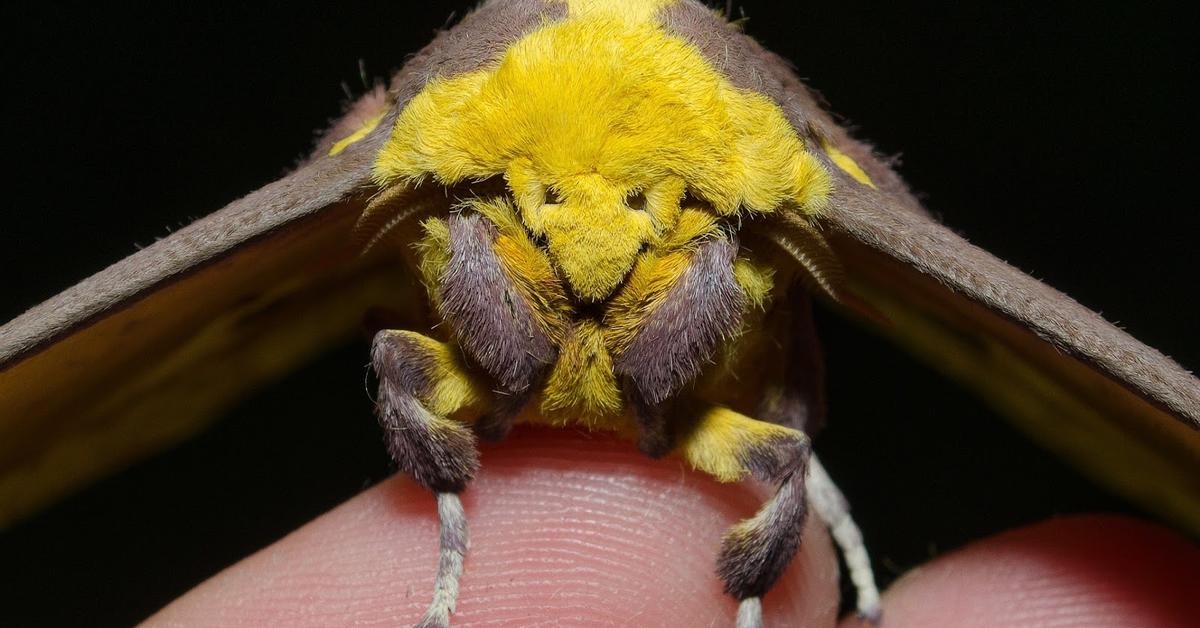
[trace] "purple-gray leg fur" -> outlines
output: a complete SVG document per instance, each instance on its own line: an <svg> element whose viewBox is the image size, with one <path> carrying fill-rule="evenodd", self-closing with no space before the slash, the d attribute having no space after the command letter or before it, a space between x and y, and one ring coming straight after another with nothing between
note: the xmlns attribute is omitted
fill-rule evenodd
<svg viewBox="0 0 1200 628"><path fill-rule="evenodd" d="M372 349L372 361L379 380L376 410L379 421L384 430L389 453L400 469L410 475L420 484L436 492L459 492L472 478L480 465L474 437L466 426L435 416L425 408L420 399L427 395L431 385L428 374L432 369L432 358L407 336L385 329L375 336Z"/></svg>
<svg viewBox="0 0 1200 628"><path fill-rule="evenodd" d="M805 482L811 451L810 441L804 436L793 439L772 441L752 450L746 461L755 478L778 485L777 491L753 517L734 526L724 538L718 561L718 573L724 582L726 592L740 600L759 597L772 587L798 550L807 513Z"/></svg>
<svg viewBox="0 0 1200 628"><path fill-rule="evenodd" d="M513 426L514 420L530 399L533 391L532 387L520 392L511 392L501 391L495 394L493 403L486 413L481 416L474 424L475 433L482 439L492 442L498 442L504 439Z"/></svg>
<svg viewBox="0 0 1200 628"><path fill-rule="evenodd" d="M815 328L811 298L806 292L794 289L769 315L763 326L775 338L787 338L777 359L768 360L768 365L777 365L769 377L762 401L756 413L757 418L801 430L812 436L824 426L827 414L824 387L824 362ZM810 459L805 480L805 494L814 512L828 527L843 556L849 576L856 590L856 605L859 616L877 624L880 617L880 599L871 564L860 530L851 516L849 504L814 453Z"/></svg>
<svg viewBox="0 0 1200 628"><path fill-rule="evenodd" d="M734 276L733 264L738 248L735 242L720 239L703 242L694 253L688 267L660 305L648 317L638 334L615 362L615 372L621 378L627 398L634 410L641 433L639 447L651 456L665 455L673 445L663 414L663 405L689 382L693 381L721 343L738 331L746 308L746 299Z"/></svg>
<svg viewBox="0 0 1200 628"><path fill-rule="evenodd" d="M812 302L810 295L796 286L786 295L767 316L763 326L771 337L782 342L778 355L762 366L771 370L761 402L753 415L757 419L797 429L813 437L824 426L827 410L825 395L825 377L824 360L814 322Z"/></svg>
<svg viewBox="0 0 1200 628"><path fill-rule="evenodd" d="M513 286L493 248L496 233L494 227L480 216L473 214L454 214L448 220L451 256L442 278L441 289L442 314L455 333L460 347L498 381L506 391L521 392L528 390L536 381L540 372L556 358L556 349L537 324L528 306Z"/></svg>
<svg viewBox="0 0 1200 628"><path fill-rule="evenodd" d="M458 496L480 467L474 437L467 427L453 420L433 415L420 401L431 389L430 373L434 372L434 358L408 334L385 330L375 336L372 351L373 364L379 379L377 414L385 431L389 452L399 467L436 494L440 527L440 549L433 597L428 611L417 624L417 628L447 628L457 600L465 555L469 544L465 513Z"/></svg>
<svg viewBox="0 0 1200 628"><path fill-rule="evenodd" d="M476 424L476 431L485 438L497 440L503 437L547 368L557 358L557 350L537 324L528 306L512 284L494 250L495 227L477 214L455 214L448 218L451 256L441 280L441 313L456 335L459 347L497 381L501 389L495 407Z"/></svg>

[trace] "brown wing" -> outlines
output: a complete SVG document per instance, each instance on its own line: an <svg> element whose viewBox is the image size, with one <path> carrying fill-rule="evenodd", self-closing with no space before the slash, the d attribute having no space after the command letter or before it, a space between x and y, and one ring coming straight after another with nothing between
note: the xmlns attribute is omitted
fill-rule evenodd
<svg viewBox="0 0 1200 628"><path fill-rule="evenodd" d="M1200 382L1163 354L1141 343L1080 304L973 245L932 219L893 171L832 121L784 62L696 3L684 2L667 11L667 24L692 42L739 87L760 91L781 105L794 127L813 147L829 144L856 160L877 187L860 184L831 163L838 180L831 209L821 222L845 273L850 292L891 321L883 324L877 316L862 320L976 391L1030 434L1126 496L1200 533Z"/></svg>
<svg viewBox="0 0 1200 628"><path fill-rule="evenodd" d="M346 245L360 202L355 195L369 178L372 151L368 141L336 157L320 159L98 273L0 328L0 483L0 524L19 517L81 482L195 432L243 392L274 377L352 332L364 308L387 295L390 281L383 268L366 268Z"/></svg>
<svg viewBox="0 0 1200 628"><path fill-rule="evenodd" d="M351 232L373 190L370 177L372 162L396 112L432 77L471 71L496 58L515 38L565 10L565 5L532 0L487 3L411 58L392 80L385 103L375 94L365 97L348 112L349 124L337 124L312 158L298 170L96 274L0 328L0 527L94 478L192 434L249 390L294 368L300 362L355 333L367 308L381 305L401 316L417 316L423 300L398 265L377 257L361 257ZM328 153L334 142L386 104L391 111L375 130L331 157Z"/></svg>

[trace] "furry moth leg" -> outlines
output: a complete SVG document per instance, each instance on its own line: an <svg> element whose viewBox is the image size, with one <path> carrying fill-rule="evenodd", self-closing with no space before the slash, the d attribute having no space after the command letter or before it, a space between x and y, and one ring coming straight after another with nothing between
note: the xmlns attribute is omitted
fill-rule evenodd
<svg viewBox="0 0 1200 628"><path fill-rule="evenodd" d="M638 447L653 458L664 455L674 446L674 437L664 416L664 407L682 387L693 381L723 341L734 336L741 325L746 308L746 298L735 277L733 267L739 244L729 239L712 239L699 243L692 254L686 270L675 282L655 309L646 316L637 335L615 362L615 371L623 382L623 389L633 409L640 433Z"/></svg>
<svg viewBox="0 0 1200 628"><path fill-rule="evenodd" d="M384 430L388 450L398 467L435 493L440 524L440 550L433 598L427 613L417 625L421 628L443 628L449 626L449 617L456 605L464 558L469 544L465 514L458 493L464 489L480 466L474 436L467 424L445 417L464 408L481 405L483 401L473 378L456 364L453 349L448 345L412 332L384 330L378 333L373 342L372 361L380 383L375 411Z"/></svg>
<svg viewBox="0 0 1200 628"><path fill-rule="evenodd" d="M496 250L497 228L478 213L459 213L446 219L449 258L439 283L440 310L445 320L454 331L460 347L494 379L501 389L494 403L476 423L476 433L488 440L501 440L511 428L516 416L530 398L536 384L557 355L556 348L544 332L525 295L514 284L503 260Z"/></svg>
<svg viewBox="0 0 1200 628"><path fill-rule="evenodd" d="M782 349L788 356L777 361L778 367L771 375L764 401L755 413L766 420L801 429L812 435L822 427L826 420L824 363L814 323L811 300L806 293L798 292L789 297L788 307L770 321L775 336L789 338L788 345ZM862 618L878 623L881 614L879 593L876 586L869 556L857 525L851 517L849 504L828 473L813 453L807 478L806 488L811 506L829 529L842 555L856 592L856 610Z"/></svg>
<svg viewBox="0 0 1200 628"><path fill-rule="evenodd" d="M682 454L695 468L709 473L721 481L739 481L750 475L776 485L776 491L754 516L733 526L723 540L718 560L718 572L724 583L726 592L740 601L737 628L757 628L762 625L761 598L774 584L798 550L807 513L805 482L811 451L809 438L798 430L749 418L725 407L712 405L705 408L681 443Z"/></svg>
<svg viewBox="0 0 1200 628"><path fill-rule="evenodd" d="M815 454L811 458L807 481L807 489L811 505L819 517L828 527L842 554L856 591L856 608L859 616L873 623L878 623L881 617L880 595L876 585L870 559L860 531L850 514L849 504Z"/></svg>

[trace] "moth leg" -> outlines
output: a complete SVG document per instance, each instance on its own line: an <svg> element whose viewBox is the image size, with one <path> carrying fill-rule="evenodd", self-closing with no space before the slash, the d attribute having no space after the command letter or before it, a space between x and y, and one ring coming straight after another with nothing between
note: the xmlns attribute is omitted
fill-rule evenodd
<svg viewBox="0 0 1200 628"><path fill-rule="evenodd" d="M388 450L398 467L436 494L440 527L440 552L432 604L418 626L425 628L447 627L456 603L468 540L465 514L458 496L480 467L474 436L468 425L447 417L461 410L480 406L486 402L479 385L457 362L455 352L451 346L412 332L385 330L375 335L371 359L380 382L375 411L384 430Z"/></svg>
<svg viewBox="0 0 1200 628"><path fill-rule="evenodd" d="M475 433L485 441L496 442L503 440L511 430L516 417L532 397L532 387L523 391L517 392L497 391L494 397L494 401L489 410L476 420L474 427Z"/></svg>
<svg viewBox="0 0 1200 628"><path fill-rule="evenodd" d="M720 481L738 481L750 476L776 485L776 491L754 516L733 526L724 537L718 560L718 572L724 583L726 592L740 601L737 624L739 628L761 627L761 598L774 584L798 550L807 513L805 478L811 453L810 441L804 433L788 427L752 419L722 406L710 405L703 408L687 434L681 440L680 449L683 456L696 469L707 472Z"/></svg>
<svg viewBox="0 0 1200 628"><path fill-rule="evenodd" d="M451 215L447 220L448 260L440 278L438 290L441 313L456 335L459 347L495 379L500 388L494 404L476 424L476 432L487 440L501 440L511 429L514 419L532 395L535 386L557 355L557 348L545 331L537 309L530 304L534 299L514 283L508 265L521 265L522 259L506 259L497 248L501 236L497 226L475 212ZM530 252L519 249L517 254Z"/></svg>
<svg viewBox="0 0 1200 628"><path fill-rule="evenodd" d="M655 403L647 400L638 388L636 383L629 378L624 378L624 388L634 416L638 430L637 447L642 453L652 458L660 458L669 453L673 445L672 438L665 416L664 403Z"/></svg>
<svg viewBox="0 0 1200 628"><path fill-rule="evenodd" d="M814 323L811 299L806 292L796 291L771 315L767 325L775 337L788 339L779 359L766 361L777 366L770 375L763 400L755 413L766 420L801 429L812 435L824 425L826 418L824 362ZM860 530L851 516L848 502L814 454L807 478L807 491L813 509L829 529L842 555L856 592L856 608L859 616L878 623L881 614L880 599L869 557Z"/></svg>
<svg viewBox="0 0 1200 628"><path fill-rule="evenodd" d="M876 585L870 559L860 531L850 514L849 504L815 454L811 457L807 483L807 489L810 501L818 516L828 527L841 552L848 569L850 578L856 589L856 608L859 616L873 623L878 623L881 617L880 595Z"/></svg>
<svg viewBox="0 0 1200 628"><path fill-rule="evenodd" d="M666 454L673 446L673 436L664 417L665 406L683 386L693 381L723 341L735 335L741 324L746 307L746 298L734 275L734 262L738 249L738 243L727 239L711 239L698 244L685 269L651 312L636 314L642 317L638 333L615 361L614 370L623 382L623 389L633 409L640 432L639 448L649 455L657 457Z"/></svg>

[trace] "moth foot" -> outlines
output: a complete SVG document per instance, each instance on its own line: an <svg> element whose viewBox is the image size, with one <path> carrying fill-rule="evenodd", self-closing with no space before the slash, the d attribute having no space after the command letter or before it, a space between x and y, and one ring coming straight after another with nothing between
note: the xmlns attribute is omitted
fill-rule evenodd
<svg viewBox="0 0 1200 628"><path fill-rule="evenodd" d="M808 438L798 430L753 419L723 406L705 405L682 433L681 454L696 468L726 482L739 481L751 476L777 485L776 491L754 516L733 526L724 537L718 559L717 570L727 593L739 600L757 599L770 590L798 550L806 517L805 478L811 450ZM754 602L744 602L745 612L752 615Z"/></svg>
<svg viewBox="0 0 1200 628"><path fill-rule="evenodd" d="M437 500L440 525L440 546L439 559L433 599L429 608L421 620L416 624L416 628L448 628L450 624L449 616L454 612L459 592L459 584L463 569L464 559L469 543L465 513L461 501L456 493L437 493Z"/></svg>
<svg viewBox="0 0 1200 628"><path fill-rule="evenodd" d="M739 604L736 619L735 628L763 628L763 618L761 602L761 598L755 596L743 599Z"/></svg>

